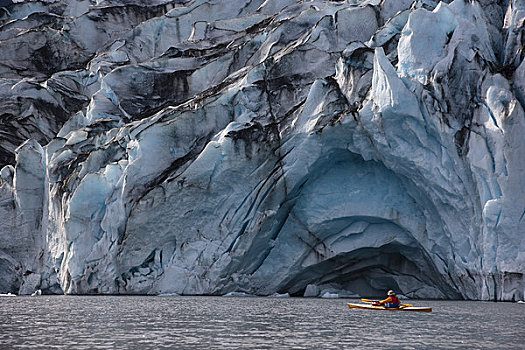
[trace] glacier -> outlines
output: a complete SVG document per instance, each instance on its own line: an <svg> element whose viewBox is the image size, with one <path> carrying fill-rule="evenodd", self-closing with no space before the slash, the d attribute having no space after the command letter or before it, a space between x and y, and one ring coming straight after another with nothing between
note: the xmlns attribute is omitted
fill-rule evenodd
<svg viewBox="0 0 525 350"><path fill-rule="evenodd" d="M69 0L5 4L0 10L0 223L0 293L30 293L193 295L380 296L390 288L409 298L463 299L512 301L525 299L525 4L521 1L347 0L343 1L225 0Z"/></svg>

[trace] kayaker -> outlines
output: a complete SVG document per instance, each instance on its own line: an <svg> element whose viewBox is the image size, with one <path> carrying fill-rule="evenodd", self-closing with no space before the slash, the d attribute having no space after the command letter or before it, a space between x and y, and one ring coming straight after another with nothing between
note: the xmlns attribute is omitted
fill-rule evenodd
<svg viewBox="0 0 525 350"><path fill-rule="evenodd" d="M372 304L379 306L383 306L387 308L397 308L401 305L399 298L398 298L393 290L389 290L387 294L388 296L386 299Z"/></svg>

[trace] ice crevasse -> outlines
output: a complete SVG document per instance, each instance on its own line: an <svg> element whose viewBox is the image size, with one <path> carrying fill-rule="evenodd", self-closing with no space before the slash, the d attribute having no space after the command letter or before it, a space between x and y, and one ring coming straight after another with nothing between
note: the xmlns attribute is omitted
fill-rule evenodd
<svg viewBox="0 0 525 350"><path fill-rule="evenodd" d="M0 14L0 119L0 293L30 294L39 289L46 293L89 294L229 295L234 294L314 296L377 296L392 288L410 298L497 300L523 300L525 291L525 89L524 37L525 7L522 1L378 1L205 0L95 1L74 0L58 2L29 2L7 5Z"/></svg>

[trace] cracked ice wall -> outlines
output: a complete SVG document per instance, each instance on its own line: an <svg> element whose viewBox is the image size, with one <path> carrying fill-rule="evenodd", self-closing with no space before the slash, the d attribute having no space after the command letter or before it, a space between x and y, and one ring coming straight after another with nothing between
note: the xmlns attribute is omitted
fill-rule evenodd
<svg viewBox="0 0 525 350"><path fill-rule="evenodd" d="M391 287L410 297L514 300L524 298L525 234L525 145L523 27L525 10L519 0L495 4L489 1L304 1L156 1L123 4L118 1L31 3L10 6L2 17L2 116L0 154L2 168L0 254L2 291L86 293L136 293L223 294L234 291L263 295L279 292L314 296L329 290L344 295L380 295Z"/></svg>

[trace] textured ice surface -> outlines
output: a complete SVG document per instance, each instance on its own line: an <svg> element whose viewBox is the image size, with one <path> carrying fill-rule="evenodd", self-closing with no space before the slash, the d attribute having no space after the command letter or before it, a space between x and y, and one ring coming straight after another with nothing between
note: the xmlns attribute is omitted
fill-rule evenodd
<svg viewBox="0 0 525 350"><path fill-rule="evenodd" d="M293 1L289 0L96 2L72 0L52 3L33 2L8 6L0 16L2 49L0 65L0 135L0 292L87 293L257 295L297 295L327 297L379 296L391 288L408 297L516 300L525 298L525 125L524 4L520 1L500 3L469 1Z"/></svg>

